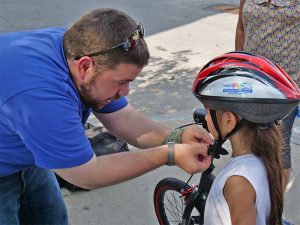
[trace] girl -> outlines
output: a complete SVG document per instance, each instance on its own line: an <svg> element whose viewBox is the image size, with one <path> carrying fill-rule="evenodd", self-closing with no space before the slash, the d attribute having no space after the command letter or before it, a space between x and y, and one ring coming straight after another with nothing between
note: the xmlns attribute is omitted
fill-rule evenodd
<svg viewBox="0 0 300 225"><path fill-rule="evenodd" d="M219 149L228 138L232 146L232 158L217 176L210 191L206 204L204 219L204 225L250 224L263 225L269 224L274 225L281 224L281 218L283 210L283 196L281 166L279 154L282 143L282 136L278 125L280 120L297 106L300 99L300 90L288 75L280 68L263 57L242 52L231 52L218 57L209 62L200 72L194 82L193 93L204 105L208 113L206 117L209 130L216 140L215 146Z"/></svg>

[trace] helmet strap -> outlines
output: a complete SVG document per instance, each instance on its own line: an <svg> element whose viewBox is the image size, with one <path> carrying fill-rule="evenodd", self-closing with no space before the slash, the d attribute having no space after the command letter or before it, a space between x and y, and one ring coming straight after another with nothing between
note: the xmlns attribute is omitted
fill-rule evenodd
<svg viewBox="0 0 300 225"><path fill-rule="evenodd" d="M213 156L215 158L220 158L220 155L225 155L229 153L224 149L222 147L223 143L232 135L242 128L246 123L247 121L244 119L239 120L236 124L232 131L230 132L223 138L222 137L219 127L217 118L215 110L210 109L210 114L215 128L218 133L218 140L216 140L214 144L209 148L209 154Z"/></svg>
<svg viewBox="0 0 300 225"><path fill-rule="evenodd" d="M244 119L239 120L236 124L236 125L233 130L226 135L223 140L225 141L223 143L232 135L242 128L246 123L248 121Z"/></svg>
<svg viewBox="0 0 300 225"><path fill-rule="evenodd" d="M211 109L210 110L210 115L215 128L218 133L218 141L222 140L222 136L219 128L217 117L216 115L216 111Z"/></svg>
<svg viewBox="0 0 300 225"><path fill-rule="evenodd" d="M211 109L210 110L210 115L215 128L218 133L218 140L215 140L214 144L210 146L209 145L208 154L210 155L214 158L220 158L220 155L227 155L228 153L223 147L222 149L222 144L226 141L222 139L222 136L220 131L216 114L216 111Z"/></svg>

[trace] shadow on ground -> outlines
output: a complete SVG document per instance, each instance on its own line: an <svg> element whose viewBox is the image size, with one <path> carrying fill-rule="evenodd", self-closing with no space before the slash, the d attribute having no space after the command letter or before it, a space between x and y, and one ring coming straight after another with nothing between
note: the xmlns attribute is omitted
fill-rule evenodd
<svg viewBox="0 0 300 225"><path fill-rule="evenodd" d="M194 78L199 71L199 68L182 68L179 66L186 64L189 60L187 56L194 53L189 50L187 50L176 52L171 53L172 58L166 59L159 57L152 57L148 66L142 74L132 83L131 88L132 90L128 98L130 102L133 102L140 110L148 112L152 115L163 114L168 114L184 110L181 103L185 102L185 108L190 106L192 108L199 103L192 94L192 85ZM161 107L157 107L158 102Z"/></svg>

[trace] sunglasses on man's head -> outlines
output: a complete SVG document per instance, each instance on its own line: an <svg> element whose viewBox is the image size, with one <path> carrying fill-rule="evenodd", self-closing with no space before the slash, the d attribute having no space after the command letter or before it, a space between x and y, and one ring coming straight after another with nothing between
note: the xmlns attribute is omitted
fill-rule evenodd
<svg viewBox="0 0 300 225"><path fill-rule="evenodd" d="M133 49L137 46L139 37L140 38L144 39L144 27L142 23L141 23L137 26L136 30L124 39L123 42L108 49L107 49L89 54L84 55L86 56L93 57L93 56L97 56L101 55L106 54L115 49L118 48L122 47L123 48L125 52L127 52ZM73 60L77 60L81 58L83 56L78 56L73 58L75 59Z"/></svg>

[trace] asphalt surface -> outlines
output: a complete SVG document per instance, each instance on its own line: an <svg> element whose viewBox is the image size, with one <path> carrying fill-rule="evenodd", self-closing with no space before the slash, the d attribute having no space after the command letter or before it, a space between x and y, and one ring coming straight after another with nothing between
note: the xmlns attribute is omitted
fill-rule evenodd
<svg viewBox="0 0 300 225"><path fill-rule="evenodd" d="M150 63L132 85L128 99L134 106L159 122L173 128L192 121L192 110L201 104L191 95L191 85L197 73L204 64L212 58L216 56L234 49L235 26L237 21L237 14L216 11L214 7L221 4L226 4L238 6L239 0L218 1L212 0L193 0L181 1L177 0L157 1L134 0L130 1L122 0L110 0L104 1L88 0L84 1L78 0L0 0L0 32L4 32L52 26L68 26L83 13L89 10L102 7L109 7L118 8L133 16L136 20L144 23L146 30L146 38L151 55ZM143 224L152 225L157 225L153 204L153 191L156 184L160 179L171 176L187 180L189 176L176 167L162 167L143 176L121 184L86 192L71 193L64 189L63 190L69 213L70 225L106 225L110 224L139 225ZM288 190L286 194L285 215L296 224L300 224L300 217L298 208L300 184L299 174L300 156L300 147L292 143L293 153L293 170ZM224 157L216 162L217 166L216 174L229 157ZM200 175L196 175L192 181L197 184ZM229 151L231 146L227 146Z"/></svg>

